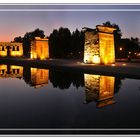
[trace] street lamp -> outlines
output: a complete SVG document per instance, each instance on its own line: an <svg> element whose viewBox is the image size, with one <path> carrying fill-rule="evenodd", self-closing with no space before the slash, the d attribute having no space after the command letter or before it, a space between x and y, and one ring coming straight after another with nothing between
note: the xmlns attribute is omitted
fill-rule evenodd
<svg viewBox="0 0 140 140"><path fill-rule="evenodd" d="M122 51L122 47L120 47L119 50Z"/></svg>

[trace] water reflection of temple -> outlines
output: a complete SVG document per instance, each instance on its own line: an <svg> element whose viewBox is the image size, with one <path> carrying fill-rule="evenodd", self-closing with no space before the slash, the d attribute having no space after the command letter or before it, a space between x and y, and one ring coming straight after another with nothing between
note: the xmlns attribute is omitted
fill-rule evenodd
<svg viewBox="0 0 140 140"><path fill-rule="evenodd" d="M45 69L43 69L31 68L31 78L30 85L34 86L35 88L43 86L48 84L49 76L49 70Z"/></svg>
<svg viewBox="0 0 140 140"><path fill-rule="evenodd" d="M114 102L113 97L115 92L116 93L117 93L121 87L122 82L120 81L124 78L118 77L103 76L97 75L87 74L72 72L74 73L70 72L53 70L49 71L48 69L44 69L32 68L28 66L23 67L21 66L8 65L10 64L6 65L0 65L0 78L23 78L23 79L29 86L37 88L40 87L48 85L48 80L52 84L53 88L58 88L62 90L71 88L71 86L76 87L77 89L80 87L85 87L85 91L86 99L85 98L86 103L93 102L91 101L95 101L97 102L96 105L97 107L101 107L115 103Z"/></svg>
<svg viewBox="0 0 140 140"><path fill-rule="evenodd" d="M0 78L10 78L8 77L13 78L22 78L23 76L23 67L19 66L7 65L0 65Z"/></svg>
<svg viewBox="0 0 140 140"><path fill-rule="evenodd" d="M26 83L27 84L31 86L31 87L35 87L35 88L43 86L48 84L49 76L49 70L47 69L41 69L33 68L26 66L25 68L24 66L23 74L23 78Z"/></svg>
<svg viewBox="0 0 140 140"><path fill-rule="evenodd" d="M115 77L106 76L94 75L88 74L84 74L85 85L86 97L86 103L88 103L92 101L97 101L96 107L97 105L97 107L101 107L112 104L114 103L113 97L114 95L114 87Z"/></svg>
<svg viewBox="0 0 140 140"><path fill-rule="evenodd" d="M23 78L27 84L29 84L31 86L35 87L35 88L43 86L48 84L49 76L49 70L47 69L40 69L28 67L17 66L13 65L0 65L0 78L21 78L19 79Z"/></svg>

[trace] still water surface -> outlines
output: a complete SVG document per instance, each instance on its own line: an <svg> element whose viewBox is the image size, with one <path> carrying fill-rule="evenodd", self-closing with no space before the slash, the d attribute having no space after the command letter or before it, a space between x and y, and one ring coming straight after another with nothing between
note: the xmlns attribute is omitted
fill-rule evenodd
<svg viewBox="0 0 140 140"><path fill-rule="evenodd" d="M101 75L91 74L78 73L62 71L25 67L9 65L0 65L0 128L128 128L136 128L140 127L140 79L132 79L121 77L105 76Z"/></svg>

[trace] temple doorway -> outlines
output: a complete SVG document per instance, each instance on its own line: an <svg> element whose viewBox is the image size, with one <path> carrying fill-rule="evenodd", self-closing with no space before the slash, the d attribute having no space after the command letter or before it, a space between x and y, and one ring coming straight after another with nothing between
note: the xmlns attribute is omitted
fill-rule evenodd
<svg viewBox="0 0 140 140"><path fill-rule="evenodd" d="M9 46L6 47L7 51L7 55L8 57L11 56L11 50L10 52L11 47Z"/></svg>

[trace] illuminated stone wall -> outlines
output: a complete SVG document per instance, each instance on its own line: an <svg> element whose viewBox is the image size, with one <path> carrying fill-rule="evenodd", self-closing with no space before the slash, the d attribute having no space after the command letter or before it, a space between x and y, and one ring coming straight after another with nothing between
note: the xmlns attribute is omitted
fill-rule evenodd
<svg viewBox="0 0 140 140"><path fill-rule="evenodd" d="M84 61L85 63L102 64L110 64L115 63L115 55L114 38L114 33L113 33L115 29L113 28L103 26L99 25L95 27L97 28L96 29L88 30L85 31L85 40L84 57Z"/></svg>
<svg viewBox="0 0 140 140"><path fill-rule="evenodd" d="M98 39L98 35L96 31L88 31L86 32L85 33L85 42L84 57L84 62L87 63L100 63L100 61L99 59L98 61L99 55L99 50ZM96 58L97 60L94 61L94 57L98 57L98 58Z"/></svg>
<svg viewBox="0 0 140 140"><path fill-rule="evenodd" d="M106 76L94 75L88 74L84 74L85 85L85 89L86 101L88 103L95 100L96 102L97 100L97 107L102 107L107 105L110 104L114 103L113 97L114 95L114 87L115 77Z"/></svg>
<svg viewBox="0 0 140 140"><path fill-rule="evenodd" d="M0 65L0 78L22 78L23 76L23 67L19 66L9 65Z"/></svg>
<svg viewBox="0 0 140 140"><path fill-rule="evenodd" d="M31 68L31 85L37 88L37 87L41 87L42 86L48 84L49 76L49 70L43 69Z"/></svg>
<svg viewBox="0 0 140 140"><path fill-rule="evenodd" d="M42 39L38 37L36 37L34 41L31 42L31 56L29 56L33 59L41 59L41 60L49 58L49 48L48 39Z"/></svg>
<svg viewBox="0 0 140 140"><path fill-rule="evenodd" d="M100 57L100 62L104 64L111 64L115 63L115 52L114 39L114 35L113 33L115 29L113 28L106 27L102 26L97 26L99 37L99 41Z"/></svg>
<svg viewBox="0 0 140 140"><path fill-rule="evenodd" d="M1 57L12 56L19 56L17 57L22 56L23 56L23 47L22 43L18 43L4 42L0 42L0 55Z"/></svg>

